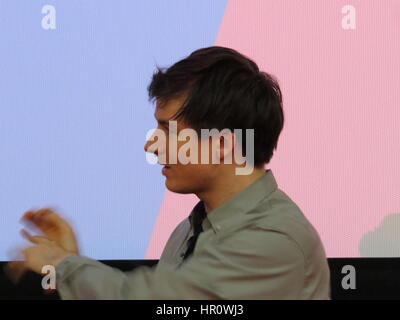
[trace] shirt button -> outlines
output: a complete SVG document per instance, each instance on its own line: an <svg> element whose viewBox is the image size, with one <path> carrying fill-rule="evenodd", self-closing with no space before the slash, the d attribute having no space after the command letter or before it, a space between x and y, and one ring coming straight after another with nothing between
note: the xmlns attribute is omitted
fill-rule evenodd
<svg viewBox="0 0 400 320"><path fill-rule="evenodd" d="M220 225L216 225L216 228L218 231L221 230L221 226Z"/></svg>

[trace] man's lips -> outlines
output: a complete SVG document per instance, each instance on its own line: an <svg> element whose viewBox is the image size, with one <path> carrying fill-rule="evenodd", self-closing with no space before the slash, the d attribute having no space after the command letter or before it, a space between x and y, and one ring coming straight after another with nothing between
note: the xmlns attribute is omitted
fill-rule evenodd
<svg viewBox="0 0 400 320"><path fill-rule="evenodd" d="M162 174L165 175L166 175L166 174L170 169L170 167L166 165L162 168Z"/></svg>

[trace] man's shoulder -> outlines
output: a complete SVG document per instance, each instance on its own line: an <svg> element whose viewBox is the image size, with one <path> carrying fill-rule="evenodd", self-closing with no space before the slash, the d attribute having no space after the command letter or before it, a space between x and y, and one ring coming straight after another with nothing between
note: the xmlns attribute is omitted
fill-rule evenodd
<svg viewBox="0 0 400 320"><path fill-rule="evenodd" d="M278 232L284 234L295 243L302 250L304 255L306 256L311 252L321 247L323 249L319 234L314 227L306 217L300 208L286 193L279 189L277 189L260 202L257 206L247 213L247 215L257 217L256 219L252 219L257 227L267 231Z"/></svg>

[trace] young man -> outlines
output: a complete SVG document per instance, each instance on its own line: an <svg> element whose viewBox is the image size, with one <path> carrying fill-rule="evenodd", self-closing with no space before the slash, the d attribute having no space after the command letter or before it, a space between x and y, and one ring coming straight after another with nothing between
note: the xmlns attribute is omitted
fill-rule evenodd
<svg viewBox="0 0 400 320"><path fill-rule="evenodd" d="M165 165L162 171L168 190L179 193L195 193L200 200L188 217L179 224L170 236L157 266L152 268L144 266L125 273L80 255L73 231L66 221L50 209L26 213L24 217L39 226L47 237L36 237L25 234L36 246L25 250L26 261L20 267L40 272L42 265L51 264L56 265L57 289L62 299L329 299L329 270L323 246L317 233L296 204L279 188L271 170L265 171L264 167L271 159L284 123L281 92L278 83L272 76L260 71L254 62L232 49L221 47L211 47L198 50L166 70L159 69L148 88L150 98L156 101L155 117L159 126L145 146L145 150L157 155L160 163ZM201 135L207 129L215 129L214 134L206 136Z"/></svg>

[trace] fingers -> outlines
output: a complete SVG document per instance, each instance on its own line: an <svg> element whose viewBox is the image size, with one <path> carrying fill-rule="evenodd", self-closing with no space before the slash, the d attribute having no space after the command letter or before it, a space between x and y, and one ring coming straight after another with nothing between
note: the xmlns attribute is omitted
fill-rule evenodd
<svg viewBox="0 0 400 320"><path fill-rule="evenodd" d="M41 236L33 236L28 232L24 229L23 228L20 232L21 235L25 238L31 242L35 244L45 244L54 243L53 241L45 237Z"/></svg>
<svg viewBox="0 0 400 320"><path fill-rule="evenodd" d="M79 253L79 250L75 234L70 224L59 215L51 208L46 208L39 210L29 210L22 216L21 221L27 227L24 229L31 229L32 233L41 234L44 236L32 236L25 230L21 231L21 235L28 240L36 244L49 241L60 246L68 251Z"/></svg>
<svg viewBox="0 0 400 320"><path fill-rule="evenodd" d="M48 208L43 208L45 209L35 210L30 210L24 213L25 214L21 217L24 219L30 220L36 224L42 220L45 216L50 214L54 212L52 209Z"/></svg>
<svg viewBox="0 0 400 320"><path fill-rule="evenodd" d="M22 218L33 221L39 221L43 216L52 212L53 212L53 209L51 208L45 208L38 210L34 210L32 209L25 212Z"/></svg>
<svg viewBox="0 0 400 320"><path fill-rule="evenodd" d="M33 218L34 212L33 210L28 210L30 211L25 212L22 218L30 220Z"/></svg>
<svg viewBox="0 0 400 320"><path fill-rule="evenodd" d="M36 211L32 210L25 212L21 219L26 220L31 222L44 231L43 229L56 227L57 228L70 228L69 224L58 214L57 214L53 208L45 208Z"/></svg>

